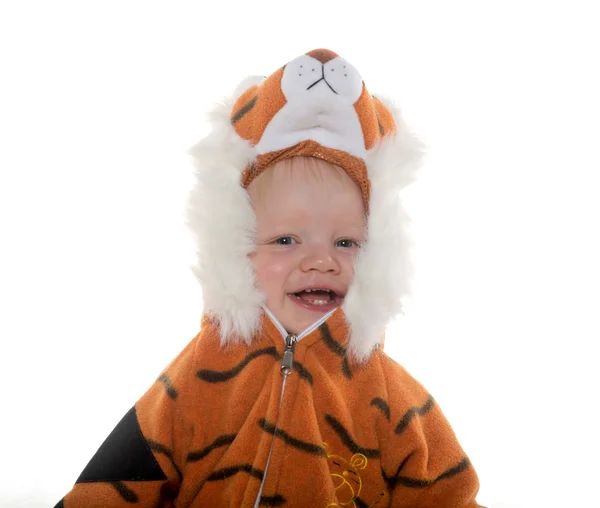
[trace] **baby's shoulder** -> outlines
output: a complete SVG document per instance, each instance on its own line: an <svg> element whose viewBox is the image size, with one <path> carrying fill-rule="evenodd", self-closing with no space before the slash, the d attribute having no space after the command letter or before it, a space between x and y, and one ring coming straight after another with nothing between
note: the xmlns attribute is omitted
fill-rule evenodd
<svg viewBox="0 0 600 508"><path fill-rule="evenodd" d="M388 395L391 400L400 400L411 405L422 405L424 400L428 400L431 396L425 386L420 382L403 366L388 355L382 350L377 350L375 354L375 358L379 363L385 379Z"/></svg>

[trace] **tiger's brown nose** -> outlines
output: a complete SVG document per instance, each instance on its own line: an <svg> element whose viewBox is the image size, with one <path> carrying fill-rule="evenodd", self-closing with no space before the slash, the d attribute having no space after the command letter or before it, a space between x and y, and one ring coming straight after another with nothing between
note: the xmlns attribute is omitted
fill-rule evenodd
<svg viewBox="0 0 600 508"><path fill-rule="evenodd" d="M338 55L332 51L327 49L314 49L306 54L320 61L322 64L326 64L329 61L337 57Z"/></svg>

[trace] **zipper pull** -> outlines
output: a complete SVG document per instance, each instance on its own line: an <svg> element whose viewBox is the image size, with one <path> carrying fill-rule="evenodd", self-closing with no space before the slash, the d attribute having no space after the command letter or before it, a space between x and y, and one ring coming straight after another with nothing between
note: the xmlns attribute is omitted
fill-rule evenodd
<svg viewBox="0 0 600 508"><path fill-rule="evenodd" d="M293 359L294 347L297 340L297 335L289 334L285 340L285 347L281 363L280 370L281 373L286 376L290 374L293 370Z"/></svg>

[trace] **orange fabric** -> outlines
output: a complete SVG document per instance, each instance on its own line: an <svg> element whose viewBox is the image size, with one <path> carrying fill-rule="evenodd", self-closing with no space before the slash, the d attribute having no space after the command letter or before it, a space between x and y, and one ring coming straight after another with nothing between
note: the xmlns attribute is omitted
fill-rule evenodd
<svg viewBox="0 0 600 508"><path fill-rule="evenodd" d="M358 115L363 133L365 144L367 150L373 147L380 138L380 131L378 124L374 106L370 95L363 83L363 87L362 94L354 105L354 107Z"/></svg>
<svg viewBox="0 0 600 508"><path fill-rule="evenodd" d="M300 143L291 148L281 150L267 153L263 155L259 155L255 161L244 170L241 181L243 187L247 187L264 169L284 159L298 156L313 157L321 159L343 168L346 172L359 187L362 193L365 210L368 214L369 207L370 185L365 164L361 159L354 157L343 151L324 147L315 141L309 140Z"/></svg>
<svg viewBox="0 0 600 508"><path fill-rule="evenodd" d="M158 380L136 404L138 424L166 478L159 481L110 483L104 482L78 483L63 500L64 508L116 508L130 506L121 493L125 487L138 498L138 507L254 507L272 446L272 451L259 506L318 507L475 508L478 478L438 405L421 385L379 349L368 362L361 366L350 364L345 355L348 331L343 313L339 308L322 326L296 343L293 372L286 378L283 399L281 395L284 378L279 370L285 341L270 320L264 316L263 332L249 345L234 345L220 349L217 327L205 316L201 332L165 370Z"/></svg>
<svg viewBox="0 0 600 508"><path fill-rule="evenodd" d="M372 100L375 110L378 122L380 129L380 135L384 136L391 132L395 131L397 127L395 123L394 119L391 113L377 97L373 97Z"/></svg>
<svg viewBox="0 0 600 508"><path fill-rule="evenodd" d="M287 103L286 99L281 89L281 82L284 68L281 68L270 76L259 86L253 86L238 98L232 109L231 118L232 123L238 135L254 144L258 143L268 124L276 113ZM255 101L251 108L244 113L245 109L251 104L254 99ZM235 119L239 117L239 121Z"/></svg>

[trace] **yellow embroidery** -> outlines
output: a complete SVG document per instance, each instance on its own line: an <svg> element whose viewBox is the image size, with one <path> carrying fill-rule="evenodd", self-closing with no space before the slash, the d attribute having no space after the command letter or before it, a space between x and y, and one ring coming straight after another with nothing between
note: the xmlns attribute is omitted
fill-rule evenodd
<svg viewBox="0 0 600 508"><path fill-rule="evenodd" d="M338 455L333 454L329 454L327 443L323 443L324 447L327 452L327 457L330 468L330 472L335 488L336 497L337 501L330 502L325 508L347 507L356 508L356 500L359 496L362 489L362 479L360 475L359 470L365 469L368 463L368 459L362 454L356 453L348 460Z"/></svg>

